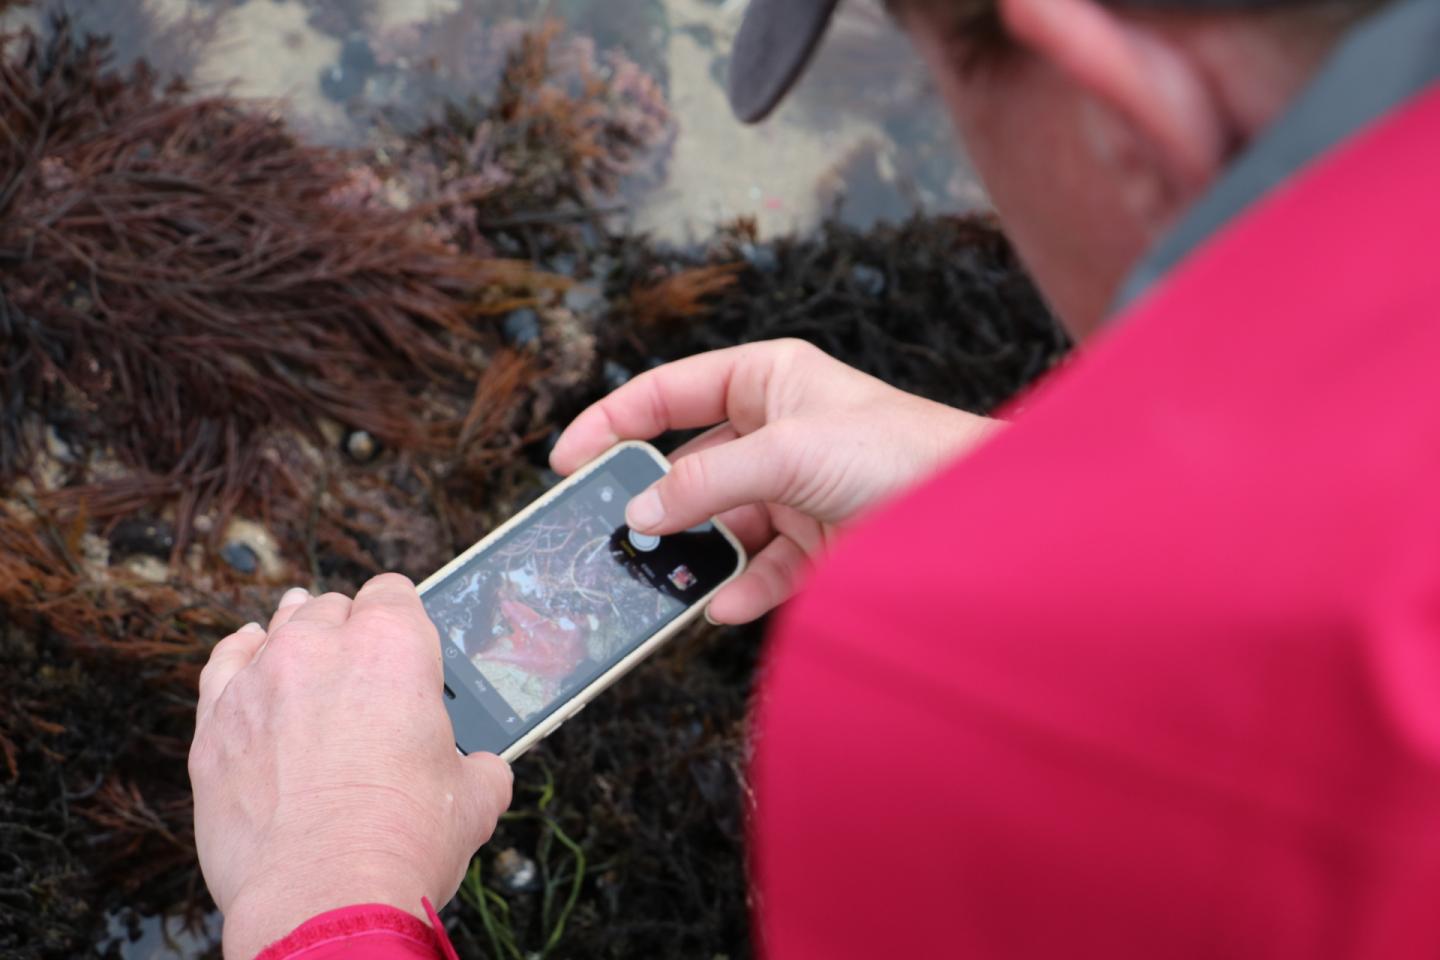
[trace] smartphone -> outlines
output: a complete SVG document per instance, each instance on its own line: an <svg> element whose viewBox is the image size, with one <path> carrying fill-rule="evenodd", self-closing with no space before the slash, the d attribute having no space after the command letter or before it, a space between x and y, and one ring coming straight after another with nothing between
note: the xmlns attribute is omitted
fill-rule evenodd
<svg viewBox="0 0 1440 960"><path fill-rule="evenodd" d="M511 762L558 727L703 611L713 594L743 571L746 559L739 541L716 520L664 538L634 533L623 522L627 501L665 475L669 462L651 445L633 440L619 444L572 475L418 586L426 611L439 631L445 682L445 702L461 752L489 751Z"/></svg>

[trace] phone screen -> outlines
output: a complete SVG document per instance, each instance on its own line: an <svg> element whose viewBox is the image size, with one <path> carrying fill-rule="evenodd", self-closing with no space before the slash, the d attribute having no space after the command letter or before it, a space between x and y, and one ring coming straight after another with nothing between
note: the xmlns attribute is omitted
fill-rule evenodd
<svg viewBox="0 0 1440 960"><path fill-rule="evenodd" d="M628 499L661 475L661 466L642 451L626 448L425 592L423 602L440 635L452 719L461 750L501 752L703 597L733 572L740 558L729 542L710 524L660 539L632 533L623 521Z"/></svg>

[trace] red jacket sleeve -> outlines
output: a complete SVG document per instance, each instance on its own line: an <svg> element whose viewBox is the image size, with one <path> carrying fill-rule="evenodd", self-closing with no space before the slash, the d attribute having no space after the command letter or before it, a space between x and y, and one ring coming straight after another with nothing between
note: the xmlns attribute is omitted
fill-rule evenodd
<svg viewBox="0 0 1440 960"><path fill-rule="evenodd" d="M443 926L428 899L422 902L430 921L428 925L414 916L390 905L376 904L356 905L327 912L311 919L263 951L255 960L427 960L459 960Z"/></svg>

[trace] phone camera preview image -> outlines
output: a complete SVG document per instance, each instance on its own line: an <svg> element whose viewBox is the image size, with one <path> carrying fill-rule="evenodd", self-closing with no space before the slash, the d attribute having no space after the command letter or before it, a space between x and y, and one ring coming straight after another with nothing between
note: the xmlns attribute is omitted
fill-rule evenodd
<svg viewBox="0 0 1440 960"><path fill-rule="evenodd" d="M462 750L484 749L499 752L595 681L733 572L741 558L714 526L702 533L691 531L661 538L634 534L624 523L624 507L638 485L641 490L649 478L626 485L603 468L573 486L423 593L425 606L441 637L446 683L456 696L447 702Z"/></svg>

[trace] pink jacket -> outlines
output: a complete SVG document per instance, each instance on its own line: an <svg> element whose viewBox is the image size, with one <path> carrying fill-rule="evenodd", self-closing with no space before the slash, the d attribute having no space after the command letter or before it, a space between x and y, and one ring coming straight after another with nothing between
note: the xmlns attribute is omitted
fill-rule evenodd
<svg viewBox="0 0 1440 960"><path fill-rule="evenodd" d="M773 958L946 957L977 958L1440 958L1440 168L1440 85L1279 187L1197 251L1078 359L1039 388L1005 434L852 531L787 611L771 647L758 725L755 844L761 942Z"/></svg>
<svg viewBox="0 0 1440 960"><path fill-rule="evenodd" d="M282 939L266 948L255 960L409 960L459 960L429 899L422 899L421 903L429 919L428 924L410 914L390 906L379 904L356 905L324 913L310 920Z"/></svg>

